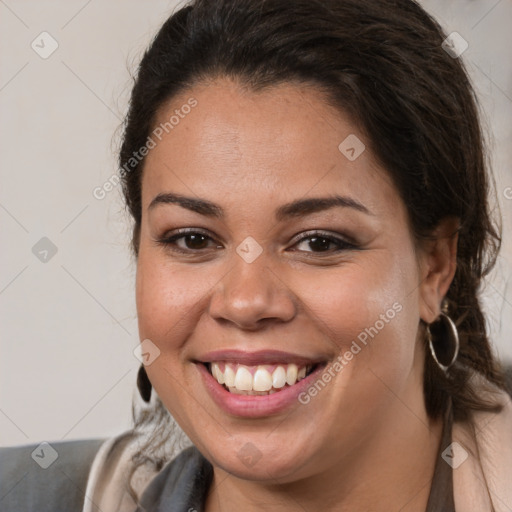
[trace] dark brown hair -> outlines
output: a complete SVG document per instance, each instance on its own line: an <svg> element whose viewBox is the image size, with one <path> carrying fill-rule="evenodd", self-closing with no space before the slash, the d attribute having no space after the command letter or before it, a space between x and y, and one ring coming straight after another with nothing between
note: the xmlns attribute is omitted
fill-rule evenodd
<svg viewBox="0 0 512 512"><path fill-rule="evenodd" d="M282 83L300 83L314 85L327 102L349 116L366 137L373 153L392 179L407 208L412 229L417 240L431 236L435 227L446 217L460 219L456 273L445 299L449 314L459 328L460 354L448 377L439 369L426 349L424 389L426 407L430 418L441 417L451 400L455 420L467 421L474 410L500 410L499 404L487 400L469 378L476 372L498 387L503 389L503 380L489 343L478 294L482 279L493 266L500 246L500 228L491 216L488 198L491 187L475 94L460 58L452 58L442 47L445 35L437 22L413 0L196 0L174 13L163 25L140 63L132 93L119 160L120 168L144 145L154 126L158 110L175 95L199 83L206 83L220 77L230 77L255 92ZM144 164L142 159L130 172L123 173L122 183L127 206L134 221L132 248L137 257L141 218L141 181ZM136 427L152 419L147 413L135 418Z"/></svg>

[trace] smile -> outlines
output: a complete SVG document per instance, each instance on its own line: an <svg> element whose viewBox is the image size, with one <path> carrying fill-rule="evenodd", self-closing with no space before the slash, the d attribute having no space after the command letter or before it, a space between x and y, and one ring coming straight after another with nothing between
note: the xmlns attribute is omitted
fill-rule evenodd
<svg viewBox="0 0 512 512"><path fill-rule="evenodd" d="M294 363L285 364L261 365L254 365L250 366L237 363L218 361L220 362L212 362L206 365L208 370L217 382L230 392L235 394L246 395L267 395L275 393L292 386L309 375L315 369L316 365L312 364L302 364L298 365Z"/></svg>
<svg viewBox="0 0 512 512"><path fill-rule="evenodd" d="M325 354L303 355L274 350L262 350L250 352L236 349L224 349L203 354L194 360L203 385L215 404L227 414L238 417L253 418L262 418L281 413L286 410L300 406L297 397L316 379L331 358Z"/></svg>

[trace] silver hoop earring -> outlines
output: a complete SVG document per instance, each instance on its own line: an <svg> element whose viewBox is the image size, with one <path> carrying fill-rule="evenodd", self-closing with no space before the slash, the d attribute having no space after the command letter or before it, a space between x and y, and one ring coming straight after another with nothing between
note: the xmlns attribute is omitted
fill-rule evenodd
<svg viewBox="0 0 512 512"><path fill-rule="evenodd" d="M459 339L457 327L449 316L441 312L439 318L434 322L426 326L426 332L429 345L430 351L434 360L444 373L447 373L449 369L455 362L458 356L459 350ZM434 339L438 341L436 349L434 347ZM451 343L447 343L449 340Z"/></svg>

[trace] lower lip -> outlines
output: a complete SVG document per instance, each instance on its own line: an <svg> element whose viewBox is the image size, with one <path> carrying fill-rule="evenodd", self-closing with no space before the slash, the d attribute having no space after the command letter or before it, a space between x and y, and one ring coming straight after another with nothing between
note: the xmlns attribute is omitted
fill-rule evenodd
<svg viewBox="0 0 512 512"><path fill-rule="evenodd" d="M216 380L210 373L204 364L196 363L206 388L212 397L213 401L222 409L229 414L236 416L250 418L262 417L276 414L281 412L294 404L300 405L298 399L298 395L306 390L316 378L317 374L325 368L325 364L321 364L309 375L295 384L280 391L267 395L242 395L231 393L222 386Z"/></svg>

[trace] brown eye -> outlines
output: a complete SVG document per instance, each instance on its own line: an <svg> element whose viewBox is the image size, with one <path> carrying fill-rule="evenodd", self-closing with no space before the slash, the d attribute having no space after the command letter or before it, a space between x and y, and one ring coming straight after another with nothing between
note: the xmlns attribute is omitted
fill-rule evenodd
<svg viewBox="0 0 512 512"><path fill-rule="evenodd" d="M295 246L299 246L303 245L304 249L299 249L299 251L318 253L326 252L333 253L351 249L357 249L356 245L352 243L332 235L317 232L315 233L310 233L309 236L304 236L295 243Z"/></svg>
<svg viewBox="0 0 512 512"><path fill-rule="evenodd" d="M210 248L222 248L220 244L215 243L214 239L205 233L195 230L178 230L178 232L169 236L164 236L157 240L157 243L173 251L182 253L191 254L202 252Z"/></svg>
<svg viewBox="0 0 512 512"><path fill-rule="evenodd" d="M174 240L182 239L187 249L197 250L206 248L208 244L208 240L209 238L204 235L200 234L191 234L187 235L183 235Z"/></svg>
<svg viewBox="0 0 512 512"><path fill-rule="evenodd" d="M309 239L309 247L315 251L316 252L323 252L328 250L330 245L333 243L331 240L325 237L312 237L310 238Z"/></svg>

